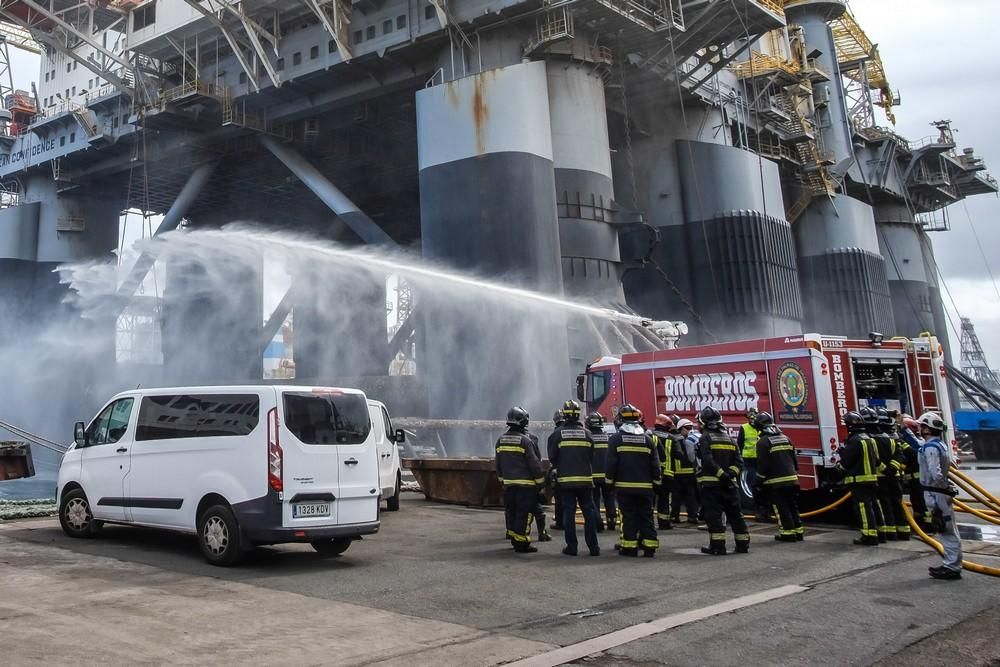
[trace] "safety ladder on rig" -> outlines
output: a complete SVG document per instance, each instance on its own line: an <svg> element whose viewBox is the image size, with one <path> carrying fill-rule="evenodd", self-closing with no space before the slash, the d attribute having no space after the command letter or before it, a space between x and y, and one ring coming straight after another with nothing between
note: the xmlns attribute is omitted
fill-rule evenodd
<svg viewBox="0 0 1000 667"><path fill-rule="evenodd" d="M941 413L938 382L939 373L935 372L935 366L934 357L937 351L932 336L928 333L921 336L918 340L913 342L916 371L921 403L923 412L931 411Z"/></svg>

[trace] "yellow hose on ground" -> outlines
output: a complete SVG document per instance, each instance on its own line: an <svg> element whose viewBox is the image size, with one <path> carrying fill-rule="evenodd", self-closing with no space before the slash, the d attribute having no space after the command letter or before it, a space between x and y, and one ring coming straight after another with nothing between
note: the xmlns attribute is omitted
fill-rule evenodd
<svg viewBox="0 0 1000 667"><path fill-rule="evenodd" d="M943 555L944 550L942 545L936 540L925 533L914 519L910 510L908 506L904 510L906 514L907 520L912 529L919 538L932 547L939 553ZM1000 568L986 566L965 560L963 560L962 565L963 569L991 576L1000 577Z"/></svg>
<svg viewBox="0 0 1000 667"><path fill-rule="evenodd" d="M955 483L958 487L978 500L989 510L996 512L1000 512L1000 503L995 502L988 493L983 494L976 490L972 485L967 483L961 477L952 477L951 481Z"/></svg>
<svg viewBox="0 0 1000 667"><path fill-rule="evenodd" d="M973 497L956 497L956 500L963 502L970 505L982 505L989 506L989 503L979 500ZM987 513L997 513L992 510L987 510Z"/></svg>
<svg viewBox="0 0 1000 667"><path fill-rule="evenodd" d="M1000 500L980 485L972 478L953 466L949 471L949 476L954 479L963 481L969 486L978 491L978 494L971 494L987 501L989 505L992 505L991 509L1000 510Z"/></svg>
<svg viewBox="0 0 1000 667"><path fill-rule="evenodd" d="M847 492L846 494L833 503L825 507L801 514L799 518L810 518L839 507L851 497L851 493Z"/></svg>
<svg viewBox="0 0 1000 667"><path fill-rule="evenodd" d="M996 525L1000 525L1000 519L970 507L960 501L954 501L954 506L956 510L971 514L980 518L988 522Z"/></svg>

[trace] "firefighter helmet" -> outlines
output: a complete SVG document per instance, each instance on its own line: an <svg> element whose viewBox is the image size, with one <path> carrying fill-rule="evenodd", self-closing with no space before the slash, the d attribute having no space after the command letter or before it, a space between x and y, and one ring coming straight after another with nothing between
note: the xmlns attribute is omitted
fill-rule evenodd
<svg viewBox="0 0 1000 667"><path fill-rule="evenodd" d="M899 414L894 410L891 411L882 407L877 409L878 422L881 427L888 429L894 424L896 414Z"/></svg>
<svg viewBox="0 0 1000 667"><path fill-rule="evenodd" d="M575 400L566 400L561 409L561 413L565 419L579 419L581 412L581 405Z"/></svg>
<svg viewBox="0 0 1000 667"><path fill-rule="evenodd" d="M720 412L716 409L710 406L702 409L698 415L698 419L701 424L707 428L721 428L722 424L722 417Z"/></svg>
<svg viewBox="0 0 1000 667"><path fill-rule="evenodd" d="M748 411L746 416L748 422L753 423L754 419L760 413L756 407L751 407Z"/></svg>
<svg viewBox="0 0 1000 667"><path fill-rule="evenodd" d="M866 427L865 419L862 415L855 411L849 411L843 417L843 424L847 427L849 431L855 431L864 430Z"/></svg>
<svg viewBox="0 0 1000 667"><path fill-rule="evenodd" d="M867 426L877 426L879 423L879 419L876 410L868 406L864 406L858 411Z"/></svg>
<svg viewBox="0 0 1000 667"><path fill-rule="evenodd" d="M553 415L553 424L557 427L561 426L565 421L565 417L561 410L556 410Z"/></svg>
<svg viewBox="0 0 1000 667"><path fill-rule="evenodd" d="M642 414L640 410L631 404L625 404L619 409L618 417L621 422L630 422L637 423L642 421Z"/></svg>
<svg viewBox="0 0 1000 667"><path fill-rule="evenodd" d="M664 430L669 431L674 428L674 421L668 416L664 414L656 414L655 425L661 428Z"/></svg>
<svg viewBox="0 0 1000 667"><path fill-rule="evenodd" d="M695 424L690 420L685 418L680 418L677 423L677 429L679 430L685 428L694 428Z"/></svg>
<svg viewBox="0 0 1000 667"><path fill-rule="evenodd" d="M920 426L925 427L934 433L939 434L946 430L946 426L942 418L938 413L932 412L926 412L918 418L917 422L918 422Z"/></svg>
<svg viewBox="0 0 1000 667"><path fill-rule="evenodd" d="M527 427L529 420L529 415L527 411L518 406L514 406L508 411L506 421L507 425L523 428Z"/></svg>
<svg viewBox="0 0 1000 667"><path fill-rule="evenodd" d="M594 429L602 429L605 424L605 420L603 416L598 412L593 412L588 415L586 420L586 424L589 428Z"/></svg>
<svg viewBox="0 0 1000 667"><path fill-rule="evenodd" d="M753 419L752 425L756 430L761 431L774 424L774 420L771 414L767 412L758 412Z"/></svg>

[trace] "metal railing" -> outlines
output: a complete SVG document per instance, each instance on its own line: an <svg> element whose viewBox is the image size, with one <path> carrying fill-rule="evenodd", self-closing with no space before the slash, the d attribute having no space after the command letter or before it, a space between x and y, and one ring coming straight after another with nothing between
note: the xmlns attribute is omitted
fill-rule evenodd
<svg viewBox="0 0 1000 667"><path fill-rule="evenodd" d="M166 103L194 94L198 94L224 101L228 96L228 88L223 86L200 80L194 80L173 88L163 91L159 95L160 101Z"/></svg>
<svg viewBox="0 0 1000 667"><path fill-rule="evenodd" d="M749 60L740 62L730 66L729 69L735 73L738 78L746 78L770 74L777 71L781 71L793 76L801 73L801 66L797 61L785 59L774 55L753 51Z"/></svg>

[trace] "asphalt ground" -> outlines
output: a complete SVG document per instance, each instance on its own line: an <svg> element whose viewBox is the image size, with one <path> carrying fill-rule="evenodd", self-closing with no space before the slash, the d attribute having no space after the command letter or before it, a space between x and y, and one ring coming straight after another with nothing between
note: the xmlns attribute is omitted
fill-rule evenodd
<svg viewBox="0 0 1000 667"><path fill-rule="evenodd" d="M752 524L751 554L714 557L700 554L707 533L688 527L660 532L662 547L655 559L617 557L612 533L601 533L602 557L563 556L560 535L535 554L515 555L504 538L502 512L442 505L405 493L400 513L384 513L381 533L356 543L340 558L322 558L305 544L259 548L239 568L221 569L202 562L194 538L138 528L107 526L97 540L69 540L53 519L0 523L0 621L5 639L4 664L48 664L70 660L84 664L204 664L209 655L216 664L322 664L493 665L539 655L606 635L598 653L569 661L581 665L744 665L869 664L902 656L919 644L923 656L934 655L937 638L953 637L955 631L941 632L998 610L1000 579L969 573L959 582L939 582L927 577L927 567L941 562L919 541L869 548L850 545L855 533L833 527L810 527L805 543L776 543L773 524ZM1000 659L1000 643L969 642L972 653L956 664L973 665ZM966 543L977 561L997 567L1000 561L979 543ZM748 606L739 601L756 594L767 596L792 584L802 589ZM712 612L721 604L738 605L734 611Z"/></svg>

